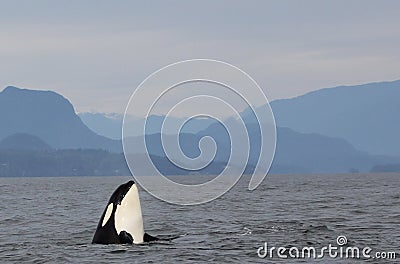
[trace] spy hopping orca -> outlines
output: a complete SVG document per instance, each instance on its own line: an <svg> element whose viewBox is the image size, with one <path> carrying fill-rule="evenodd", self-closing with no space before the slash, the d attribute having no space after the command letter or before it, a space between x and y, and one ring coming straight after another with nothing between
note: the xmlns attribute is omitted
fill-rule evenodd
<svg viewBox="0 0 400 264"><path fill-rule="evenodd" d="M116 189L109 200L108 204L100 219L95 233L93 238L92 243L97 244L141 244L139 243L154 241L159 239L144 232L141 208L139 198L138 190L136 184L132 180L124 184L123 184Z"/></svg>

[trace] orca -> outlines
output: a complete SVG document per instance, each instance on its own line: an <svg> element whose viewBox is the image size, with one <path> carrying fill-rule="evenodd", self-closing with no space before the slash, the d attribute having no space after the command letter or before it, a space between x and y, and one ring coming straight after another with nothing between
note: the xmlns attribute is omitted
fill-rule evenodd
<svg viewBox="0 0 400 264"><path fill-rule="evenodd" d="M134 181L132 180L119 186L114 192L110 198L106 207L101 217L92 241L93 244L137 244L159 240L157 237L154 237L144 232L141 208L139 198L138 189Z"/></svg>

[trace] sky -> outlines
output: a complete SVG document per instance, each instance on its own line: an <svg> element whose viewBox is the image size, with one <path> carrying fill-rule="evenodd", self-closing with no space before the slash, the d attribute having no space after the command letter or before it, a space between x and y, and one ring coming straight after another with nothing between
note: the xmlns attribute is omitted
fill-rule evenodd
<svg viewBox="0 0 400 264"><path fill-rule="evenodd" d="M130 96L137 86L150 74L160 68L177 61L198 58L207 58L225 61L242 69L255 79L270 100L293 97L321 88L400 79L400 1L178 1L45 1L41 0L27 1L0 1L0 90L9 85L35 89L56 91L71 100L77 112L124 112Z"/></svg>

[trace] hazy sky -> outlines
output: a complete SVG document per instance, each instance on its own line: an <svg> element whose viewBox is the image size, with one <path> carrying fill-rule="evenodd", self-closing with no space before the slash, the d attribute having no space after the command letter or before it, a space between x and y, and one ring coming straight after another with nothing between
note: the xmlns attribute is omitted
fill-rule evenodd
<svg viewBox="0 0 400 264"><path fill-rule="evenodd" d="M249 73L262 87L270 100L291 97L316 89L345 84L355 84L376 81L400 79L400 1L195 1L13 1L0 1L0 89L8 85L45 90L57 91L71 100L77 111L123 112L130 95L138 84L152 72L168 64L181 60L195 58L209 58L221 60L234 64Z"/></svg>

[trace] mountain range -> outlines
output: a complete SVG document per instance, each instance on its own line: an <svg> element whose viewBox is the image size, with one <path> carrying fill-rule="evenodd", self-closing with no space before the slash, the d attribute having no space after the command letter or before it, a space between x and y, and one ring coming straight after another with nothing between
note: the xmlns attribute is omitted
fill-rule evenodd
<svg viewBox="0 0 400 264"><path fill-rule="evenodd" d="M400 154L396 144L400 125L397 114L400 110L394 99L400 95L399 81L352 86L344 86L320 90L291 99L279 100L271 102L277 125L277 142L275 158L271 168L272 173L325 173L366 172L372 170L389 170L396 167L400 162ZM71 165L61 172L76 175L78 167L80 174L90 173L94 175L101 175L106 173L127 172L123 155L114 155L122 152L121 138L122 114L81 113L77 115L72 105L66 98L52 91L37 91L9 86L0 93L0 124L3 124L0 133L0 165L3 164L3 176L9 172L5 168L13 168L14 174L18 174L18 162L20 158L26 161L30 155L35 155L34 161L41 157L51 162L59 162L47 174L59 175L56 169L62 167L63 161ZM203 136L212 136L217 143L217 152L213 164L204 169L199 173L214 174L220 172L226 164L230 154L230 140L225 128L219 123L210 118L192 119L183 127L179 139L183 152L188 156L194 158L200 154L198 143ZM167 159L161 143L161 126L165 116L151 116L146 119L148 124L146 137L149 154L160 171L166 174L187 174L192 172L180 169ZM250 141L250 155L246 172L251 172L257 162L261 136L253 112L248 109L240 114L245 122ZM139 143L141 130L145 119L128 116L126 121L137 134L127 139L134 146ZM99 160L111 160L116 164L108 163L112 171L94 165L93 159L88 159L88 155L96 155ZM46 153L50 153L60 158L54 160ZM92 149L92 152L76 151L80 149ZM172 122L180 122L179 118L172 117ZM40 175L40 170L36 170L33 176ZM166 135L169 141L175 135ZM24 176L29 167L24 166ZM230 117L229 122L237 122ZM145 153L133 153L140 156ZM70 162L72 155L74 162ZM10 160L14 162L11 167Z"/></svg>
<svg viewBox="0 0 400 264"><path fill-rule="evenodd" d="M121 152L122 147L119 141L110 139L97 134L87 127L76 114L72 104L64 97L52 91L42 91L23 89L10 86L4 89L0 94L0 122L1 126L0 133L0 140L17 133L23 133L33 135L47 143L53 148L58 149L103 149L116 152Z"/></svg>
<svg viewBox="0 0 400 264"><path fill-rule="evenodd" d="M113 139L120 140L122 137L123 114L111 113L113 114L101 113L92 113L87 112L77 114L88 127L100 135ZM126 120L127 118L126 125L127 125L131 135L139 136L139 135L143 134L143 126L146 121L146 134L155 134L160 132L163 123L165 119L165 116L155 115L151 115L145 119L127 115ZM210 118L196 118L188 121L182 129L181 133L190 134L195 134L214 123L214 120ZM177 124L176 126L182 122L183 118L171 117L167 117L172 124ZM166 129L163 133L167 134L174 134L174 131Z"/></svg>
<svg viewBox="0 0 400 264"><path fill-rule="evenodd" d="M357 150L350 143L343 139L330 137L317 134L301 133L296 132L288 128L278 128L277 132L278 137L274 161L271 168L271 173L334 173L357 172L368 172L377 164L386 164L399 162L400 158L378 155L371 155L366 152ZM230 153L230 141L223 126L219 124L216 124L197 134L181 134L179 139L182 150L187 157L194 158L200 155L200 150L197 144L203 136L208 135L212 136L215 141L217 146L217 150L214 161L223 164L227 164ZM246 173L251 173L257 163L260 149L259 147L261 138L257 129L254 125L250 125L247 129L250 140L250 153ZM165 157L166 155L162 146L161 139L161 134L152 134L146 136L147 148L149 155L157 157ZM159 171L166 171L173 170L175 165L165 159ZM132 137L126 140L132 146L139 146L143 137ZM175 136L167 135L166 140L173 140ZM177 156L177 153L172 152L172 157Z"/></svg>
<svg viewBox="0 0 400 264"><path fill-rule="evenodd" d="M399 138L400 132L400 80L389 82L372 83L352 86L341 86L333 88L327 88L308 93L298 97L290 99L274 100L271 104L275 117L277 126L290 128L301 133L313 133L346 139L349 142L356 148L368 152L372 154L400 156Z"/></svg>
<svg viewBox="0 0 400 264"><path fill-rule="evenodd" d="M400 96L400 80L388 82L381 82L350 86L341 86L317 90L294 98L275 100L270 103L278 127L286 127L301 133L314 133L327 136L345 139L357 149L376 155L388 155L400 157L400 149L396 143L400 134L400 105L397 100ZM122 114L114 114L111 119L107 114L95 113L80 113L79 115L88 126L99 134L116 139L121 139ZM210 119L205 122L198 120L193 121L191 127L184 127L184 133L197 133L213 123ZM149 134L159 133L163 116L151 116ZM249 108L240 114L247 123L256 123ZM141 126L144 122L136 119L136 126Z"/></svg>

